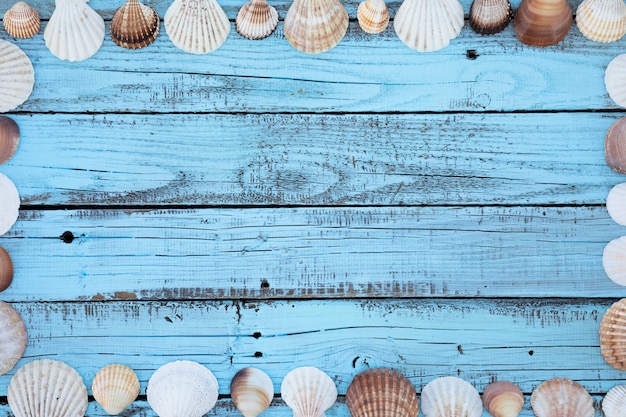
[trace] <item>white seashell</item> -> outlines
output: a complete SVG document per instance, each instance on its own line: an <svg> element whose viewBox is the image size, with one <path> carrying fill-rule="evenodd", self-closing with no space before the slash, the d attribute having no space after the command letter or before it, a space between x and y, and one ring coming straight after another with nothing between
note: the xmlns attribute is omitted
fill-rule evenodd
<svg viewBox="0 0 626 417"><path fill-rule="evenodd" d="M345 36L349 22L347 10L339 0L294 0L285 17L283 28L286 39L295 48L300 51L311 54L321 53L329 50L336 46Z"/></svg>
<svg viewBox="0 0 626 417"><path fill-rule="evenodd" d="M17 220L19 213L20 201L19 194L15 186L11 180L3 174L0 173L0 236L8 232Z"/></svg>
<svg viewBox="0 0 626 417"><path fill-rule="evenodd" d="M127 408L137 397L140 390L140 386L138 378L136 374L130 367L119 364L110 364L100 369L93 379L92 386L92 392L95 399L109 415L117 415Z"/></svg>
<svg viewBox="0 0 626 417"><path fill-rule="evenodd" d="M605 71L605 76L604 80L606 89L609 95L615 102L617 104L622 107L626 107L626 54L621 54L614 58L608 65Z"/></svg>
<svg viewBox="0 0 626 417"><path fill-rule="evenodd" d="M626 225L626 183L620 183L613 187L610 191L607 197L606 202L606 207L609 214L612 219L617 223L621 225Z"/></svg>
<svg viewBox="0 0 626 417"><path fill-rule="evenodd" d="M211 52L219 48L226 40L230 31L230 23L225 13L216 0L175 0L166 11L164 18L164 23L167 34L174 45L186 52L196 54L203 54Z"/></svg>
<svg viewBox="0 0 626 417"><path fill-rule="evenodd" d="M450 376L438 378L428 383L422 390L422 411L425 417L482 417L483 409L482 401L478 392L470 383L459 378Z"/></svg>
<svg viewBox="0 0 626 417"><path fill-rule="evenodd" d="M609 242L605 247L603 253L602 262L604 270L608 277L615 283L619 285L626 286L626 235Z"/></svg>
<svg viewBox="0 0 626 417"><path fill-rule="evenodd" d="M53 55L63 60L74 61L82 61L94 55L99 49L104 41L105 31L104 19L95 11L87 5L87 0L55 0L56 7L44 31L45 44Z"/></svg>
<svg viewBox="0 0 626 417"><path fill-rule="evenodd" d="M249 0L239 11L236 17L236 28L238 33L246 38L256 40L268 37L277 27L279 19L278 13L274 7L268 4L267 0Z"/></svg>
<svg viewBox="0 0 626 417"><path fill-rule="evenodd" d="M0 39L0 114L14 109L25 102L31 94L34 86L34 70L31 62L27 55L17 46L7 41Z"/></svg>
<svg viewBox="0 0 626 417"><path fill-rule="evenodd" d="M27 341L27 332L22 317L14 308L4 301L0 301L0 375L3 375L12 369L22 356L25 350Z"/></svg>
<svg viewBox="0 0 626 417"><path fill-rule="evenodd" d="M449 45L450 41L458 36L464 24L464 13L462 4L457 0L404 0L396 13L394 20L394 29L401 41L410 48L422 52L430 52L439 50Z"/></svg>
<svg viewBox="0 0 626 417"><path fill-rule="evenodd" d="M85 413L88 401L86 386L77 371L70 366L60 361L45 359L36 360L25 365L17 371L10 381L8 388L8 403L15 417L82 417Z"/></svg>
<svg viewBox="0 0 626 417"><path fill-rule="evenodd" d="M268 408L273 398L274 392L273 384L269 376L260 369L248 367L243 369L236 373L231 382L230 388L232 400L235 405L242 414L246 417L255 417Z"/></svg>
<svg viewBox="0 0 626 417"><path fill-rule="evenodd" d="M595 413L593 406L593 401L586 389L576 382L566 378L553 378L542 383L536 388L531 395L531 404L533 411L537 417L594 417Z"/></svg>
<svg viewBox="0 0 626 417"><path fill-rule="evenodd" d="M359 4L357 11L357 16L359 24L363 31L367 33L374 34L380 33L387 28L389 21L389 12L384 0L365 0Z"/></svg>
<svg viewBox="0 0 626 417"><path fill-rule="evenodd" d="M3 22L4 28L11 36L24 39L33 37L40 30L41 22L39 13L25 2L19 1L13 5L10 9L5 12Z"/></svg>
<svg viewBox="0 0 626 417"><path fill-rule="evenodd" d="M309 366L297 368L289 372L284 378L281 385L281 395L283 400L293 411L294 417L325 417L324 412L334 404L337 398L337 390L334 382L329 376L317 368Z"/></svg>
<svg viewBox="0 0 626 417"><path fill-rule="evenodd" d="M202 365L193 361L184 360L167 363L154 372L149 381L147 389L147 399L154 412L161 417L201 417L213 408L218 398L218 384L217 380L211 371Z"/></svg>
<svg viewBox="0 0 626 417"><path fill-rule="evenodd" d="M626 410L626 385L617 385L610 389L607 393L602 401L602 410L606 417L624 417L624 410Z"/></svg>
<svg viewBox="0 0 626 417"><path fill-rule="evenodd" d="M576 13L576 23L581 33L590 40L605 43L617 41L626 34L626 5L623 0L584 0L578 7Z"/></svg>

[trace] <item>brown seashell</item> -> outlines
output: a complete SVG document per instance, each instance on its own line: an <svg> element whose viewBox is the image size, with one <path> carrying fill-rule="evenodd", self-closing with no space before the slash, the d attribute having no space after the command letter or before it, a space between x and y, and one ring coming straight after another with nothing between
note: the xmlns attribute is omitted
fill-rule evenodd
<svg viewBox="0 0 626 417"><path fill-rule="evenodd" d="M357 16L359 24L363 31L367 33L374 34L380 33L387 28L389 21L389 12L384 0L365 0L358 5Z"/></svg>
<svg viewBox="0 0 626 417"><path fill-rule="evenodd" d="M236 30L242 36L254 40L262 39L268 37L277 27L279 19L276 9L265 0L249 0L239 11L236 17Z"/></svg>
<svg viewBox="0 0 626 417"><path fill-rule="evenodd" d="M483 392L483 403L488 412L494 417L517 417L520 413L523 407L524 401L524 396L520 388L516 385L507 381L498 381L488 385Z"/></svg>
<svg viewBox="0 0 626 417"><path fill-rule="evenodd" d="M140 3L139 0L127 0L126 3L117 10L112 19L110 29L110 35L113 41L119 46L130 49L138 49L150 45L157 38L160 27L160 20L156 10Z"/></svg>
<svg viewBox="0 0 626 417"><path fill-rule="evenodd" d="M474 0L470 8L470 27L477 33L485 35L498 33L505 29L508 25L513 15L512 7L509 0Z"/></svg>
<svg viewBox="0 0 626 417"><path fill-rule="evenodd" d="M12 158L16 151L20 140L20 131L16 122L11 118L4 116L0 116L0 165L6 162L11 158Z"/></svg>
<svg viewBox="0 0 626 417"><path fill-rule="evenodd" d="M294 0L285 17L283 30L288 42L295 48L306 53L315 54L328 51L338 44L345 35L348 27L349 19L347 11L339 0Z"/></svg>
<svg viewBox="0 0 626 417"><path fill-rule="evenodd" d="M346 394L346 402L352 417L418 417L418 400L415 388L407 378L396 370L385 368L373 368L356 375L348 387Z"/></svg>
<svg viewBox="0 0 626 417"><path fill-rule="evenodd" d="M8 288L12 281L14 274L14 269L12 261L10 256L4 248L0 247L0 292L1 292Z"/></svg>
<svg viewBox="0 0 626 417"><path fill-rule="evenodd" d="M256 417L268 408L273 398L274 391L273 384L269 376L263 371L256 368L249 367L242 369L236 373L231 382L230 387L232 401L241 413L246 417Z"/></svg>
<svg viewBox="0 0 626 417"><path fill-rule="evenodd" d="M604 145L606 162L610 168L619 173L626 174L626 117L622 117L613 123L607 132Z"/></svg>
<svg viewBox="0 0 626 417"><path fill-rule="evenodd" d="M0 300L0 375L3 375L12 369L22 356L26 348L27 340L27 333L24 322L19 312L6 302Z"/></svg>
<svg viewBox="0 0 626 417"><path fill-rule="evenodd" d="M594 417L595 413L592 398L585 388L575 381L565 378L553 378L542 383L535 389L531 395L531 403L533 411L537 417Z"/></svg>
<svg viewBox="0 0 626 417"><path fill-rule="evenodd" d="M566 0L523 0L515 13L514 22L514 26L518 39L523 43L532 46L543 47L553 45L563 40L568 33L573 20L571 7Z"/></svg>
<svg viewBox="0 0 626 417"><path fill-rule="evenodd" d="M14 4L10 9L5 12L3 23L5 30L12 36L16 38L30 38L39 32L41 24L40 16L39 13L25 2L20 1Z"/></svg>
<svg viewBox="0 0 626 417"><path fill-rule="evenodd" d="M626 297L614 303L605 313L601 321L599 332L601 353L607 364L618 370L626 371Z"/></svg>

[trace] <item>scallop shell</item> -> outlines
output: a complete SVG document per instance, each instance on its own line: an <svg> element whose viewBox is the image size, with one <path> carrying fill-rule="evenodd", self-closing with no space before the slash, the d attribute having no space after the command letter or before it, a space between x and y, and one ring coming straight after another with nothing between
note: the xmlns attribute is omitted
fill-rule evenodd
<svg viewBox="0 0 626 417"><path fill-rule="evenodd" d="M286 38L293 47L300 51L311 54L321 53L330 50L342 40L346 33L348 27L349 19L347 11L339 0L294 0L285 17L283 30Z"/></svg>
<svg viewBox="0 0 626 417"><path fill-rule="evenodd" d="M478 417L482 416L483 410L482 402L478 391L468 382L456 377L449 376L437 378L428 383L422 390L422 411L425 417Z"/></svg>
<svg viewBox="0 0 626 417"><path fill-rule="evenodd" d="M514 26L518 39L523 43L532 46L543 47L553 45L563 40L568 33L573 20L571 7L566 0L522 0L515 14L514 21Z"/></svg>
<svg viewBox="0 0 626 417"><path fill-rule="evenodd" d="M272 34L278 25L279 17L276 9L265 0L249 0L239 11L236 17L236 27L237 31L240 35L249 39L257 40L265 38Z"/></svg>
<svg viewBox="0 0 626 417"><path fill-rule="evenodd" d="M12 181L3 174L0 173L0 202L3 202L0 205L0 236L8 232L17 220L19 213L20 200L18 191Z"/></svg>
<svg viewBox="0 0 626 417"><path fill-rule="evenodd" d="M161 417L201 417L213 408L218 398L218 384L217 380L211 371L199 363L186 360L182 360L168 363L162 366L154 372L149 381L147 389L147 399L154 412Z"/></svg>
<svg viewBox="0 0 626 417"><path fill-rule="evenodd" d="M602 262L604 270L608 277L610 279L615 283L622 286L626 286L626 235L609 242L605 247L603 253Z"/></svg>
<svg viewBox="0 0 626 417"><path fill-rule="evenodd" d="M138 49L150 45L157 38L160 27L160 19L155 9L142 4L137 0L127 0L125 4L116 11L111 21L110 32L111 39L119 46L130 49Z"/></svg>
<svg viewBox="0 0 626 417"><path fill-rule="evenodd" d="M486 387L483 393L483 402L486 409L493 417L517 417L520 413L524 404L524 396L520 388L516 385L507 381L498 381L490 384Z"/></svg>
<svg viewBox="0 0 626 417"><path fill-rule="evenodd" d="M576 13L576 23L581 33L590 40L605 43L617 41L626 34L626 5L623 0L584 0L578 7Z"/></svg>
<svg viewBox="0 0 626 417"><path fill-rule="evenodd" d="M610 191L607 197L606 202L606 207L609 214L612 219L617 223L621 225L626 225L626 183L620 183L613 187Z"/></svg>
<svg viewBox="0 0 626 417"><path fill-rule="evenodd" d="M16 122L11 118L4 116L0 116L0 164L3 164L13 157L17 149L20 138L20 131Z"/></svg>
<svg viewBox="0 0 626 417"><path fill-rule="evenodd" d="M140 390L140 386L138 378L136 374L130 367L119 364L110 364L100 369L95 376L92 382L92 392L95 399L109 415L117 415L127 408L137 397Z"/></svg>
<svg viewBox="0 0 626 417"><path fill-rule="evenodd" d="M605 76L604 78L605 86L610 98L614 100L616 104L622 107L626 107L626 54L622 54L615 57L608 65L605 71Z"/></svg>
<svg viewBox="0 0 626 417"><path fill-rule="evenodd" d="M84 417L88 402L87 389L81 377L75 369L61 361L42 359L28 363L18 370L12 378L8 387L8 403L15 417Z"/></svg>
<svg viewBox="0 0 626 417"><path fill-rule="evenodd" d="M390 18L388 9L384 0L365 0L359 4L357 11L357 16L360 27L365 33L376 34L382 32L387 28Z"/></svg>
<svg viewBox="0 0 626 417"><path fill-rule="evenodd" d="M624 417L624 410L626 410L626 385L617 385L610 389L607 393L602 401L602 410L606 417Z"/></svg>
<svg viewBox="0 0 626 417"><path fill-rule="evenodd" d="M622 371L626 370L626 299L621 299L608 308L601 321L599 330L601 354L607 363L614 368Z"/></svg>
<svg viewBox="0 0 626 417"><path fill-rule="evenodd" d="M273 398L274 392L273 384L269 376L260 369L248 367L243 369L236 373L231 382L230 389L232 400L235 405L242 414L246 417L256 417L268 408Z"/></svg>
<svg viewBox="0 0 626 417"><path fill-rule="evenodd" d="M87 0L56 0L56 6L44 31L45 44L53 55L63 60L74 61L82 61L94 55L99 49L104 41L105 31L104 19L95 11L87 5Z"/></svg>
<svg viewBox="0 0 626 417"><path fill-rule="evenodd" d="M25 39L32 37L39 32L41 24L40 16L38 12L25 2L21 1L16 3L8 10L4 14L3 24L5 29L12 37Z"/></svg>
<svg viewBox="0 0 626 417"><path fill-rule="evenodd" d="M348 387L346 394L346 402L352 417L418 417L418 400L415 388L405 376L394 370L386 368L373 368L356 375Z"/></svg>
<svg viewBox="0 0 626 417"><path fill-rule="evenodd" d="M7 41L0 39L0 114L14 109L25 102L31 95L35 81L34 76L34 70L31 62L27 55L17 46Z"/></svg>
<svg viewBox="0 0 626 417"><path fill-rule="evenodd" d="M576 382L566 378L553 378L542 383L534 390L531 396L531 403L533 411L537 417L594 417L595 413L593 406L593 401L586 389Z"/></svg>
<svg viewBox="0 0 626 417"><path fill-rule="evenodd" d="M166 11L164 18L164 23L167 34L174 45L186 52L196 54L203 54L211 52L219 48L226 40L230 31L230 23L225 13L216 0L175 0Z"/></svg>
<svg viewBox="0 0 626 417"><path fill-rule="evenodd" d="M4 248L0 247L0 292L6 290L10 285L12 281L14 274L14 269L12 260L8 252Z"/></svg>
<svg viewBox="0 0 626 417"><path fill-rule="evenodd" d="M474 0L470 8L470 27L477 33L485 35L498 33L505 29L508 25L513 15L513 11L509 0Z"/></svg>
<svg viewBox="0 0 626 417"><path fill-rule="evenodd" d="M464 24L464 14L463 7L458 0L404 0L396 13L394 20L394 29L401 41L410 48L422 52L430 52L439 50L449 45L450 41L458 36Z"/></svg>
<svg viewBox="0 0 626 417"><path fill-rule="evenodd" d="M613 123L607 132L604 145L606 162L610 168L619 173L626 174L626 117L622 117Z"/></svg>
<svg viewBox="0 0 626 417"><path fill-rule="evenodd" d="M284 378L281 385L281 394L284 401L293 411L294 417L325 417L324 412L334 404L337 398L337 390L335 384L329 376L315 367L306 366L297 368L289 372Z"/></svg>
<svg viewBox="0 0 626 417"><path fill-rule="evenodd" d="M27 333L23 319L17 311L10 305L4 301L0 301L0 375L3 375L11 370L22 356L26 348L27 338Z"/></svg>

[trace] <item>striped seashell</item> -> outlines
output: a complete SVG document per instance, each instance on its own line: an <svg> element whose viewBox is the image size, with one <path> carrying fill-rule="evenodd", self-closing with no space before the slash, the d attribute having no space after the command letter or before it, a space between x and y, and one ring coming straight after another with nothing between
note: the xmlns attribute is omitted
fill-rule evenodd
<svg viewBox="0 0 626 417"><path fill-rule="evenodd" d="M0 39L0 113L8 112L16 108L25 102L31 95L35 83L34 69L30 60L26 54L17 46L7 41Z"/></svg>
<svg viewBox="0 0 626 417"><path fill-rule="evenodd" d="M497 381L488 385L483 392L483 402L486 409L493 417L517 417L520 413L524 404L524 396L520 388L516 385L507 381Z"/></svg>
<svg viewBox="0 0 626 417"><path fill-rule="evenodd" d="M387 28L390 18L388 9L384 0L365 0L359 4L357 11L357 19L362 30L367 33L374 34L380 33Z"/></svg>
<svg viewBox="0 0 626 417"><path fill-rule="evenodd" d="M117 10L112 19L110 29L110 35L113 41L119 46L130 49L138 49L150 45L157 38L160 27L160 20L156 10L140 3L139 0L127 0L122 7Z"/></svg>
<svg viewBox="0 0 626 417"><path fill-rule="evenodd" d="M626 54L620 54L613 59L606 67L604 80L605 86L610 98L618 105L622 107L626 107Z"/></svg>
<svg viewBox="0 0 626 417"><path fill-rule="evenodd" d="M294 417L325 417L325 411L331 407L335 402L337 398L337 390L335 384L329 376L322 371L314 367L308 366L297 368L289 372L284 378L281 385L281 395L284 401L293 411Z"/></svg>
<svg viewBox="0 0 626 417"><path fill-rule="evenodd" d="M286 38L293 47L300 51L311 54L318 54L329 50L336 46L344 37L348 28L349 20L347 11L339 0L294 0L285 17L283 30Z"/></svg>
<svg viewBox="0 0 626 417"><path fill-rule="evenodd" d="M0 301L0 375L3 375L10 371L21 358L26 348L27 340L27 331L23 320L18 311L4 301Z"/></svg>
<svg viewBox="0 0 626 417"><path fill-rule="evenodd" d="M17 150L20 138L20 131L16 122L11 118L4 116L0 116L0 165L11 159Z"/></svg>
<svg viewBox="0 0 626 417"><path fill-rule="evenodd" d="M513 11L509 0L474 0L470 8L470 27L477 33L484 35L488 35L498 33L505 29L508 25L513 15Z"/></svg>
<svg viewBox="0 0 626 417"><path fill-rule="evenodd" d="M425 417L480 417L483 412L483 405L478 391L468 382L456 377L448 376L438 378L428 383L422 390L422 411Z"/></svg>
<svg viewBox="0 0 626 417"><path fill-rule="evenodd" d="M242 414L246 417L256 417L268 408L273 398L274 392L273 384L269 376L261 370L256 368L249 367L242 369L236 373L231 382L230 389L232 400L235 405Z"/></svg>
<svg viewBox="0 0 626 417"><path fill-rule="evenodd" d="M622 371L626 370L626 299L621 299L610 306L604 314L600 324L599 330L601 354L605 360L605 362L614 368Z"/></svg>
<svg viewBox="0 0 626 417"><path fill-rule="evenodd" d="M578 7L576 13L576 24L581 33L590 40L605 43L613 42L622 38L626 32L626 5L623 0L584 0Z"/></svg>
<svg viewBox="0 0 626 417"><path fill-rule="evenodd" d="M419 411L418 406L418 400L415 388L407 378L397 371L386 368L373 368L356 375L348 387L346 394L346 402L352 417L417 417Z"/></svg>
<svg viewBox="0 0 626 417"><path fill-rule="evenodd" d="M41 25L40 15L36 10L26 3L22 1L16 3L8 10L4 14L3 24L5 29L12 37L25 39L32 37L39 32Z"/></svg>
<svg viewBox="0 0 626 417"><path fill-rule="evenodd" d="M0 200L3 204L0 204L0 236L8 232L17 220L19 215L20 199L18 191L13 182L8 177L1 173L0 174Z"/></svg>
<svg viewBox="0 0 626 417"><path fill-rule="evenodd" d="M601 403L602 410L606 417L624 417L624 410L626 410L626 385L616 385L608 391Z"/></svg>
<svg viewBox="0 0 626 417"><path fill-rule="evenodd" d="M276 9L265 0L249 0L239 11L236 17L236 30L242 36L249 39L256 40L265 38L272 34L278 25L279 17Z"/></svg>
<svg viewBox="0 0 626 417"><path fill-rule="evenodd" d="M514 21L514 28L518 38L523 43L531 46L544 47L553 45L563 40L568 33L572 23L572 10L567 0L522 0L515 14Z"/></svg>
<svg viewBox="0 0 626 417"><path fill-rule="evenodd" d="M565 378L553 378L542 383L531 393L531 405L536 417L594 417L595 413L592 398L585 388L575 381Z"/></svg>
<svg viewBox="0 0 626 417"><path fill-rule="evenodd" d="M109 415L117 415L127 408L137 397L140 391L140 386L138 378L136 374L130 367L119 364L110 364L100 369L95 376L92 385L92 391L94 398Z"/></svg>

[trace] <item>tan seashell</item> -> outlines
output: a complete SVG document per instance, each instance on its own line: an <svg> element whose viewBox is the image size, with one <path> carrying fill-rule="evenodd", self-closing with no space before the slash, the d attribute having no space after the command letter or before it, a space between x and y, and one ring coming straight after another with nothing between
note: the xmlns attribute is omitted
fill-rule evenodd
<svg viewBox="0 0 626 417"><path fill-rule="evenodd" d="M25 2L21 1L16 3L8 10L4 14L3 24L5 29L12 37L25 39L32 37L39 32L41 24L40 16L38 12Z"/></svg>
<svg viewBox="0 0 626 417"><path fill-rule="evenodd" d="M566 378L553 378L542 383L536 388L531 395L531 404L533 411L537 417L594 417L595 413L593 406L593 401L586 389L576 382Z"/></svg>
<svg viewBox="0 0 626 417"><path fill-rule="evenodd" d="M346 394L346 402L352 417L417 417L419 411L418 406L418 400L415 388L405 376L394 370L386 368L373 368L356 375L348 387Z"/></svg>
<svg viewBox="0 0 626 417"><path fill-rule="evenodd" d="M11 118L4 116L0 116L0 164L3 164L13 157L17 149L20 138L20 131L16 122Z"/></svg>
<svg viewBox="0 0 626 417"><path fill-rule="evenodd" d="M4 301L0 301L0 375L4 375L12 369L22 356L26 348L27 340L27 333L23 319L17 311L10 305Z"/></svg>
<svg viewBox="0 0 626 417"><path fill-rule="evenodd" d="M15 417L83 417L87 407L88 399L86 387L81 377L75 369L61 361L42 359L28 363L19 369L12 378L8 387L8 403Z"/></svg>
<svg viewBox="0 0 626 417"><path fill-rule="evenodd" d="M498 381L490 384L486 387L483 393L483 402L486 409L493 417L517 417L520 413L524 404L524 396L520 388L516 385L507 381Z"/></svg>
<svg viewBox="0 0 626 417"><path fill-rule="evenodd" d="M0 292L6 290L10 285L12 281L14 274L14 268L12 260L8 252L4 248L0 247Z"/></svg>
<svg viewBox="0 0 626 417"><path fill-rule="evenodd" d="M508 25L513 15L513 11L509 0L474 0L471 5L470 10L470 27L477 33L487 35L498 33L505 29Z"/></svg>
<svg viewBox="0 0 626 417"><path fill-rule="evenodd" d="M604 80L605 86L610 98L614 100L616 104L622 107L626 107L626 54L622 54L615 57L606 67Z"/></svg>
<svg viewBox="0 0 626 417"><path fill-rule="evenodd" d="M117 415L127 408L139 395L140 387L139 381L137 375L130 367L119 364L110 364L100 369L95 376L92 382L92 391L94 398L109 415Z"/></svg>
<svg viewBox="0 0 626 417"><path fill-rule="evenodd" d="M621 225L626 225L626 183L621 183L614 186L610 191L607 197L606 202L606 207L609 214L612 219L617 223Z"/></svg>
<svg viewBox="0 0 626 417"><path fill-rule="evenodd" d="M626 410L626 385L617 385L610 389L607 393L602 401L602 411L606 417L624 417L624 410Z"/></svg>
<svg viewBox="0 0 626 417"><path fill-rule="evenodd" d="M0 200L3 204L0 204L0 236L8 232L17 220L19 215L20 200L18 191L12 181L3 174L0 173Z"/></svg>
<svg viewBox="0 0 626 417"><path fill-rule="evenodd" d="M273 384L269 376L260 369L248 367L242 369L236 373L231 382L230 389L232 400L235 405L242 414L246 417L256 417L268 408L273 398L274 392Z"/></svg>
<svg viewBox="0 0 626 417"><path fill-rule="evenodd" d="M242 36L251 39L256 40L265 38L272 34L278 25L279 17L276 9L265 0L249 0L239 11L235 19L237 32Z"/></svg>
<svg viewBox="0 0 626 417"><path fill-rule="evenodd" d="M425 417L481 417L483 412L482 402L478 391L468 382L456 377L448 376L438 378L428 383L422 390L422 411Z"/></svg>
<svg viewBox="0 0 626 417"><path fill-rule="evenodd" d="M626 299L621 299L608 308L601 321L599 331L601 353L607 364L618 370L626 371Z"/></svg>
<svg viewBox="0 0 626 417"><path fill-rule="evenodd" d="M337 398L337 390L335 384L329 376L317 368L309 366L297 368L289 372L284 378L281 385L281 395L283 400L293 411L294 417L325 417L325 411L331 407L335 402Z"/></svg>
<svg viewBox="0 0 626 417"><path fill-rule="evenodd" d="M609 279L619 285L626 286L626 236L624 236L612 240L604 247L602 260L603 268Z"/></svg>
<svg viewBox="0 0 626 417"><path fill-rule="evenodd" d="M402 42L410 48L422 52L431 52L439 50L449 45L450 41L459 35L464 24L464 13L462 4L457 0L404 0L396 13L394 20L394 28L397 35Z"/></svg>
<svg viewBox="0 0 626 417"><path fill-rule="evenodd" d="M142 4L137 0L127 0L115 13L111 21L110 32L111 39L119 46L130 49L138 49L150 45L157 38L160 27L160 19L155 9Z"/></svg>
<svg viewBox="0 0 626 417"><path fill-rule="evenodd" d="M360 27L365 33L376 34L382 32L387 28L390 18L388 9L384 0L365 0L359 4L357 11L357 16Z"/></svg>
<svg viewBox="0 0 626 417"><path fill-rule="evenodd" d="M578 7L576 13L576 23L581 33L590 40L605 43L617 41L626 34L626 5L623 0L584 0Z"/></svg>
<svg viewBox="0 0 626 417"><path fill-rule="evenodd" d="M34 84L34 70L31 62L27 55L17 46L7 41L0 39L0 113L8 112L16 108L25 102L30 96L32 92Z"/></svg>
<svg viewBox="0 0 626 417"><path fill-rule="evenodd" d="M609 167L615 171L622 174L626 174L626 117L622 117L613 123L607 132L604 145L605 153L605 159Z"/></svg>
<svg viewBox="0 0 626 417"><path fill-rule="evenodd" d="M348 12L339 0L294 0L285 17L283 30L286 38L293 47L300 51L311 54L321 53L330 50L342 40L346 33L349 22Z"/></svg>
<svg viewBox="0 0 626 417"><path fill-rule="evenodd" d="M514 21L514 26L518 39L523 43L532 46L543 47L553 45L563 40L568 33L573 20L571 7L566 0L522 0L515 14Z"/></svg>

